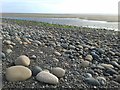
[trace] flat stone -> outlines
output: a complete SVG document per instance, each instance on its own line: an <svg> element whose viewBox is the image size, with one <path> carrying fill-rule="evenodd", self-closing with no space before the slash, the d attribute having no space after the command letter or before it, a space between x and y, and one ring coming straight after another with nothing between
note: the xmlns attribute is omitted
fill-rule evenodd
<svg viewBox="0 0 120 90"><path fill-rule="evenodd" d="M17 65L29 66L30 64L30 59L26 56L24 55L20 55L22 56L19 56L15 62L16 66Z"/></svg>
<svg viewBox="0 0 120 90"><path fill-rule="evenodd" d="M37 74L36 79L41 82L51 84L58 84L59 83L59 79L54 75L50 73L45 71L41 71L41 72Z"/></svg>
<svg viewBox="0 0 120 90"><path fill-rule="evenodd" d="M9 81L23 81L31 77L32 73L31 70L26 67L22 66L13 66L6 69L6 72L5 76L6 74L6 79Z"/></svg>
<svg viewBox="0 0 120 90"><path fill-rule="evenodd" d="M63 77L65 74L65 70L59 67L54 67L56 68L52 68L51 73L58 77Z"/></svg>

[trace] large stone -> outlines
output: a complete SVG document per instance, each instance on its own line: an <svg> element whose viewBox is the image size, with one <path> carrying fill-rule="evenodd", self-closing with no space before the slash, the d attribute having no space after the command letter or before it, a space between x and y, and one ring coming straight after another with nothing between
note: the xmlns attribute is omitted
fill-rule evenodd
<svg viewBox="0 0 120 90"><path fill-rule="evenodd" d="M85 80L85 84L86 83L93 86L99 86L100 85L99 81L94 78L90 77L91 78L85 78L84 82Z"/></svg>
<svg viewBox="0 0 120 90"><path fill-rule="evenodd" d="M26 56L24 55L20 55L22 56L19 56L15 62L16 66L17 65L29 66L30 64L30 59Z"/></svg>
<svg viewBox="0 0 120 90"><path fill-rule="evenodd" d="M32 74L31 70L24 66L13 66L6 69L6 79L9 81L23 81L30 78Z"/></svg>
<svg viewBox="0 0 120 90"><path fill-rule="evenodd" d="M54 67L56 68L52 68L51 73L52 73L56 76L59 77L63 77L65 74L65 70L59 67Z"/></svg>
<svg viewBox="0 0 120 90"><path fill-rule="evenodd" d="M59 79L54 75L50 73L45 71L41 71L41 72L37 74L36 79L41 82L51 84L58 84L59 83Z"/></svg>

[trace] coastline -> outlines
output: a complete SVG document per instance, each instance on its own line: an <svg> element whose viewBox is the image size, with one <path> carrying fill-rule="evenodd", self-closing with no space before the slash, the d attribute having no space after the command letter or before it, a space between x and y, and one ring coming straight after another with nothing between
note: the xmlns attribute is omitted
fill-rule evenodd
<svg viewBox="0 0 120 90"><path fill-rule="evenodd" d="M104 15L90 14L55 14L43 13L39 14L41 13L28 13L30 14L26 13L2 13L0 14L4 17L24 17L39 18L76 18L88 20L92 20L103 21L112 22L116 22L120 21L118 20L119 16L117 15Z"/></svg>
<svg viewBox="0 0 120 90"><path fill-rule="evenodd" d="M84 82L83 78L85 73L90 73L90 71L94 73L92 75L96 80L96 77L100 76L105 77L106 81L103 85L97 86L100 87L115 88L119 88L120 84L116 79L117 76L120 75L119 67L114 66L116 65L111 64L112 61L114 61L120 65L120 62L119 57L120 59L119 42L118 38L119 34L119 31L110 30L102 29L80 27L74 26L62 25L52 24L40 22L21 20L17 20L3 19L2 28L0 32L3 36L3 41L4 43L4 40L9 40L14 43L15 43L12 48L8 47L13 51L10 54L6 53L7 48L8 50L7 44L3 43L3 50L1 50L5 53L6 57L2 60L3 72L3 90L5 90L9 88L90 88L90 87L94 88L94 86L91 86L85 82ZM31 60L31 64L27 67L31 69L34 68L32 67L37 65L41 67L42 69L46 69L50 71L51 67L56 67L58 66L63 68L66 69L66 73L64 77L59 79L59 84L55 85L53 85L42 83L37 81L34 76L25 81L11 82L7 81L5 77L6 68L13 66L14 66L14 62L17 57L24 54L30 57L33 55L37 56L36 60L32 59ZM105 51L101 54L98 54L100 58L102 61L97 60L89 61L90 65L89 65L84 68L84 65L81 69L81 64L83 59L84 61L86 55L91 53L92 49L95 49L93 48L98 49ZM112 69L116 71L115 76L113 74L108 76L103 73L106 72L108 68L104 68L104 66L102 69L96 66L103 64L103 63L112 65L113 67ZM58 51L61 55L57 55L59 56L54 55L54 51ZM34 42L36 40L42 43L39 46L38 43ZM55 58L59 60L57 62L52 59ZM20 38L20 41L16 39L16 37ZM26 38L29 42L25 41ZM81 47L77 46L81 45Z"/></svg>

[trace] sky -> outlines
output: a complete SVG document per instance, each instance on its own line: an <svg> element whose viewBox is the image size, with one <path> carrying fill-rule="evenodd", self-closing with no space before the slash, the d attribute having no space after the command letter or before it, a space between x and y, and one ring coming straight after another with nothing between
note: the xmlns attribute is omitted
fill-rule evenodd
<svg viewBox="0 0 120 90"><path fill-rule="evenodd" d="M1 3L2 1L1 9L2 7L2 12L13 13L62 13L66 14L64 13L83 14L87 13L94 14L118 14L118 1L120 0L0 0Z"/></svg>

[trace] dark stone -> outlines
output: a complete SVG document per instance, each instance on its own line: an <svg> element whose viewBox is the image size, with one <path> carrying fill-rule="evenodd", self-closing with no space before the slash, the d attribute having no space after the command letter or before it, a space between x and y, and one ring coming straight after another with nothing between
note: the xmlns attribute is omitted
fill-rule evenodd
<svg viewBox="0 0 120 90"><path fill-rule="evenodd" d="M61 44L61 46L65 49L69 48L68 47L68 45L66 44Z"/></svg>
<svg viewBox="0 0 120 90"><path fill-rule="evenodd" d="M89 73L85 73L84 76L85 78L89 78L93 76Z"/></svg>
<svg viewBox="0 0 120 90"><path fill-rule="evenodd" d="M35 76L40 72L42 71L41 67L37 66L34 66L32 69L32 75Z"/></svg>
<svg viewBox="0 0 120 90"><path fill-rule="evenodd" d="M86 83L93 86L99 86L100 85L99 81L91 77L90 78L86 78L84 79L85 83Z"/></svg>
<svg viewBox="0 0 120 90"><path fill-rule="evenodd" d="M0 59L5 59L6 56L5 55L3 52L0 52Z"/></svg>
<svg viewBox="0 0 120 90"><path fill-rule="evenodd" d="M93 75L94 75L94 71L93 70L90 70L86 72L89 73Z"/></svg>
<svg viewBox="0 0 120 90"><path fill-rule="evenodd" d="M102 61L101 60L100 58L99 55L94 52L91 52L91 56L92 55L94 60Z"/></svg>
<svg viewBox="0 0 120 90"><path fill-rule="evenodd" d="M116 61L112 61L111 64L115 67L119 68L120 70L120 66Z"/></svg>
<svg viewBox="0 0 120 90"><path fill-rule="evenodd" d="M110 68L106 70L106 73L111 74L109 75L118 74L118 72L111 68Z"/></svg>

